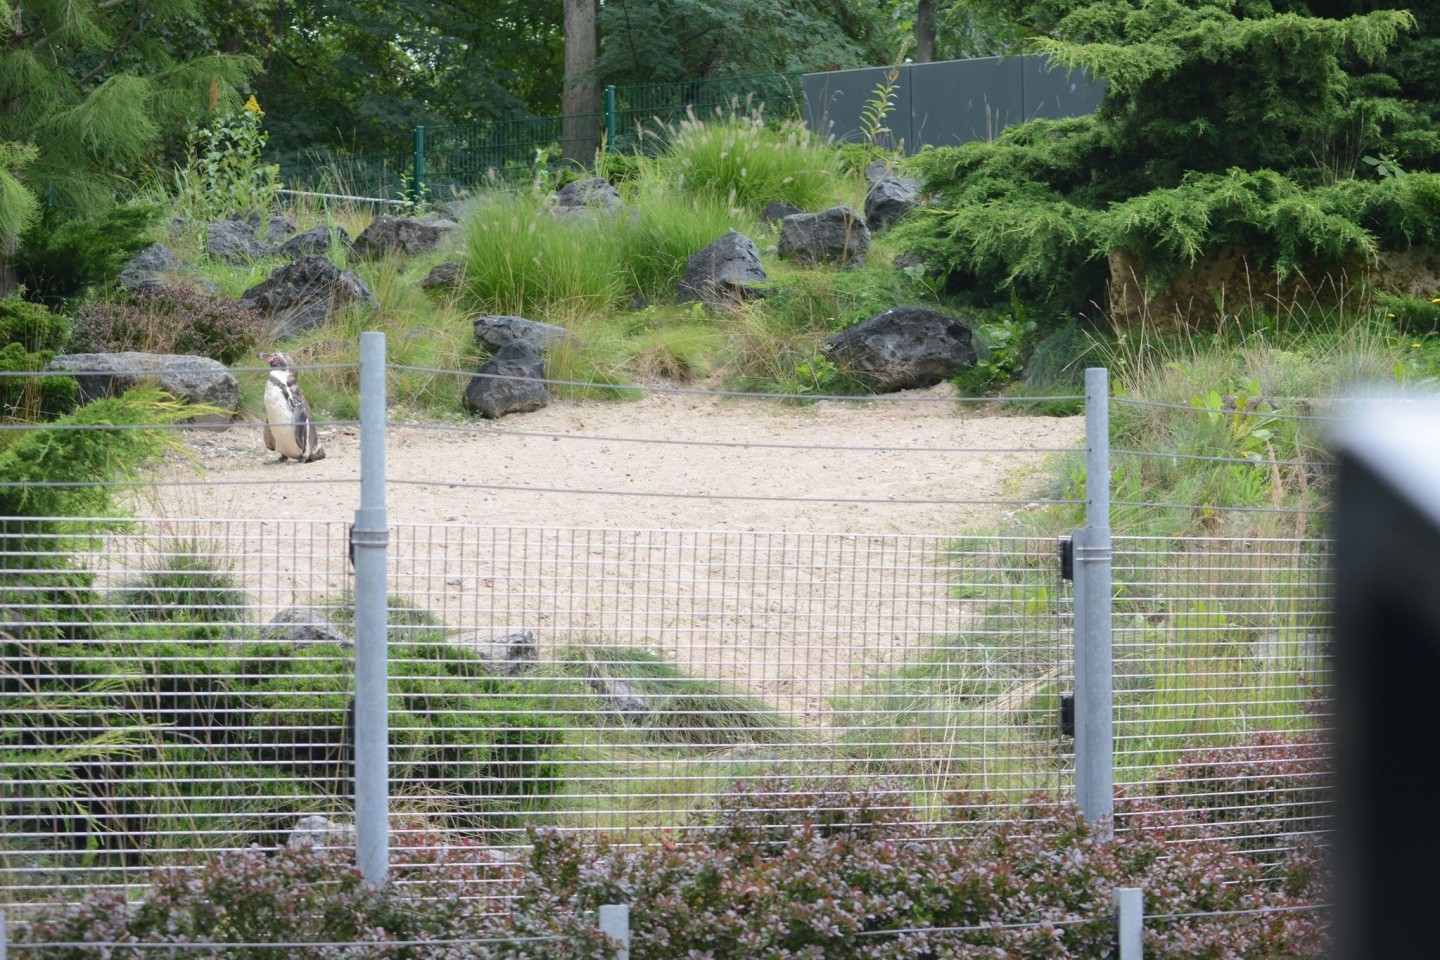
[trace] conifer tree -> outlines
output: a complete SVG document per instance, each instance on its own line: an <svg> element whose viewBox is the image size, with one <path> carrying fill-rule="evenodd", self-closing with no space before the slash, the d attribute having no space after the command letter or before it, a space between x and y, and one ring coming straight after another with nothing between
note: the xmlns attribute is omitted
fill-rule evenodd
<svg viewBox="0 0 1440 960"><path fill-rule="evenodd" d="M166 37L183 31L196 12L192 0L0 0L0 296L6 292L9 258L23 229L39 215L56 222L107 208L121 184L138 179L152 160L165 130L184 118L239 104L238 89L255 67L254 58L221 54L176 57Z"/></svg>

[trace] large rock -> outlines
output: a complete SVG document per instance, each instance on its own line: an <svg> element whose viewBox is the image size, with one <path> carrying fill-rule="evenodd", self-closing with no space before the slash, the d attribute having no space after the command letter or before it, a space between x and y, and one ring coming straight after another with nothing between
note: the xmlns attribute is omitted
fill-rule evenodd
<svg viewBox="0 0 1440 960"><path fill-rule="evenodd" d="M613 185L606 179L599 177L573 181L565 185L552 197L550 202L557 213L588 208L599 208L608 213L616 213L622 205L622 200Z"/></svg>
<svg viewBox="0 0 1440 960"><path fill-rule="evenodd" d="M265 241L271 244L278 243L296 233L298 226L293 217L287 213L283 213L269 217L264 228L263 237Z"/></svg>
<svg viewBox="0 0 1440 960"><path fill-rule="evenodd" d="M480 366L464 393L465 408L492 419L514 413L530 412L548 405L550 396L544 382L544 364L542 356L526 341L516 340L497 351L492 358Z"/></svg>
<svg viewBox="0 0 1440 960"><path fill-rule="evenodd" d="M142 250L125 263L118 278L119 285L132 293L145 292L157 292L167 289L176 282L176 276L181 266L170 249L157 242Z"/></svg>
<svg viewBox="0 0 1440 960"><path fill-rule="evenodd" d="M768 225L781 221L788 216L804 213L804 209L778 201L770 201L761 211L761 221Z"/></svg>
<svg viewBox="0 0 1440 960"><path fill-rule="evenodd" d="M900 219L918 204L919 181L891 175L886 177L873 185L867 193L864 207L866 223L871 230L878 232L886 229Z"/></svg>
<svg viewBox="0 0 1440 960"><path fill-rule="evenodd" d="M354 825L338 823L318 814L303 816L294 826L286 842L287 847L294 849L305 848L355 850L357 841L357 831Z"/></svg>
<svg viewBox="0 0 1440 960"><path fill-rule="evenodd" d="M266 330L278 340L322 325L334 314L353 304L375 307L378 303L366 284L353 272L342 270L326 257L311 254L276 270L266 280L244 292L240 299L253 305L267 318Z"/></svg>
<svg viewBox="0 0 1440 960"><path fill-rule="evenodd" d="M464 274L464 265L457 261L445 261L435 266L420 282L421 288L429 290L444 290L456 288L463 282Z"/></svg>
<svg viewBox="0 0 1440 960"><path fill-rule="evenodd" d="M518 316L496 315L479 316L474 322L474 335L477 342L483 347L491 351L496 351L516 341L525 341L538 353L544 353L556 345L568 341L575 342L577 338L562 326L529 320Z"/></svg>
<svg viewBox="0 0 1440 960"><path fill-rule="evenodd" d="M207 226L207 251L212 258L221 262L243 264L274 255L275 248L257 238L254 225L244 221L231 219L213 222Z"/></svg>
<svg viewBox="0 0 1440 960"><path fill-rule="evenodd" d="M109 353L68 354L55 357L46 367L47 372L69 373L77 381L79 398L82 403L120 394L133 387L146 382L153 382L175 397L220 408L222 413L196 416L185 422L204 425L229 425L238 406L239 386L224 364L210 358L180 355L123 352Z"/></svg>
<svg viewBox="0 0 1440 960"><path fill-rule="evenodd" d="M960 321L931 310L915 307L898 307L877 315L831 337L822 346L822 353L844 373L857 379L877 393L932 386L975 364L977 357L972 331Z"/></svg>
<svg viewBox="0 0 1440 960"><path fill-rule="evenodd" d="M283 609L259 630L259 635L262 640L302 646L324 643L351 645L354 641L323 614L312 607L299 606Z"/></svg>
<svg viewBox="0 0 1440 960"><path fill-rule="evenodd" d="M652 711L651 705L634 685L622 679L601 676L589 678L589 684L601 700L605 710L615 716L627 722L638 724L643 723Z"/></svg>
<svg viewBox="0 0 1440 960"><path fill-rule="evenodd" d="M309 255L321 255L328 254L332 247L337 244L345 249L349 249L353 242L344 227L320 225L291 237L278 248L282 255L295 259Z"/></svg>
<svg viewBox="0 0 1440 960"><path fill-rule="evenodd" d="M539 654L537 637L531 630L520 630L498 636L479 634L458 638L453 642L474 652L495 676L516 677L531 672L538 662Z"/></svg>
<svg viewBox="0 0 1440 960"><path fill-rule="evenodd" d="M351 261L373 259L389 254L410 255L434 250L459 224L448 220L431 221L382 215L370 223L354 241L349 256Z"/></svg>
<svg viewBox="0 0 1440 960"><path fill-rule="evenodd" d="M866 223L847 206L836 206L821 212L790 215L782 220L778 249L779 256L811 263L829 262L856 264L863 262L863 257L870 247L871 237Z"/></svg>
<svg viewBox="0 0 1440 960"><path fill-rule="evenodd" d="M748 285L764 282L768 279L760 260L759 250L751 239L732 229L720 238L690 256L684 273L678 285L676 299L677 304L699 301L718 307L732 306L744 300L762 297L764 293Z"/></svg>

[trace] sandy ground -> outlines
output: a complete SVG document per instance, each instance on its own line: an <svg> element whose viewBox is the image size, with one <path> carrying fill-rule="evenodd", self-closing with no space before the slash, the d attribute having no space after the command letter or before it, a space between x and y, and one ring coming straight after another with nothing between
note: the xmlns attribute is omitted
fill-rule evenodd
<svg viewBox="0 0 1440 960"><path fill-rule="evenodd" d="M1022 481L1052 450L1074 448L1083 441L1082 418L994 416L943 401L949 385L903 395L917 402L823 403L807 406L684 395L656 395L630 403L558 403L538 412L455 427L391 424L387 448L388 510L392 524L452 522L493 525L878 533L950 533L992 520L1032 493ZM359 503L359 436L351 426L325 432L326 459L309 464L277 463L263 448L259 424L249 423L192 439L205 483L165 490L155 505L168 514L225 518L349 520ZM194 480L196 474L180 467L172 476Z"/></svg>
<svg viewBox="0 0 1440 960"><path fill-rule="evenodd" d="M391 424L387 452L391 589L477 642L523 628L539 636L543 655L578 645L617 644L660 652L694 675L728 681L811 723L823 723L829 697L875 667L920 650L977 612L957 594L947 551L955 535L1022 508L1047 457L1083 442L1082 419L998 416L946 401L948 385L912 395L917 402L821 403L809 406L660 394L633 403L557 403L536 413L449 427ZM180 485L157 488L141 511L166 519L175 535L200 538L244 580L265 618L284 607L334 596L348 584L344 529L359 503L359 437L356 428L340 427L325 436L326 459L311 464L278 463L264 450L258 424L240 424L223 432L196 434L189 441L203 472L177 461L168 472Z"/></svg>

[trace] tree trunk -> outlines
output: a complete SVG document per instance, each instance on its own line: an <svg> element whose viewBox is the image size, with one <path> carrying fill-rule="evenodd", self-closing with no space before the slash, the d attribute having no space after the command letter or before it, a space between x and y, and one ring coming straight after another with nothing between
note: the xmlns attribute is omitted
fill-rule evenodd
<svg viewBox="0 0 1440 960"><path fill-rule="evenodd" d="M588 166L592 164L599 146L601 126L601 90L594 70L598 56L598 37L597 24L598 0L564 0L564 86L562 100L562 156Z"/></svg>
<svg viewBox="0 0 1440 960"><path fill-rule="evenodd" d="M0 299L9 296L15 292L18 287L18 279L13 264L13 258L18 252L18 240L9 242L0 241Z"/></svg>
<svg viewBox="0 0 1440 960"><path fill-rule="evenodd" d="M915 24L916 46L915 63L929 63L933 61L936 43L936 0L918 0L917 14Z"/></svg>

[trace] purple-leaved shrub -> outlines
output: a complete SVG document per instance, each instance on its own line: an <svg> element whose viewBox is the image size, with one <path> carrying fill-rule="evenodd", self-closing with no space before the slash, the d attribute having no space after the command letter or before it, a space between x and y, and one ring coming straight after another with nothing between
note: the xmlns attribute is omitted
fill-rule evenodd
<svg viewBox="0 0 1440 960"><path fill-rule="evenodd" d="M249 354L263 331L264 321L260 313L249 305L178 283L158 292L140 291L124 302L91 301L82 306L71 333L69 353L140 351L205 356L230 365Z"/></svg>
<svg viewBox="0 0 1440 960"><path fill-rule="evenodd" d="M527 868L495 858L482 845L415 829L396 831L395 879L382 891L367 889L344 853L287 849L226 854L197 869L160 871L144 899L127 905L120 895L98 893L24 927L12 951L17 960L80 960L96 951L27 950L26 942L79 940L120 942L357 943L339 947L222 948L201 955L254 959L355 957L526 960L613 960L615 945L596 929L597 908L608 903L630 904L632 960L921 960L980 957L1094 960L1115 955L1114 890L1141 887L1147 915L1145 954L1153 960L1296 960L1326 956L1325 915L1307 908L1322 902L1321 871L1312 852L1297 850L1285 878L1193 830L1186 810L1158 811L1133 802L1119 840L1092 831L1074 807L1035 797L1016 808L1007 822L965 824L966 837L949 836L916 816L892 786L849 790L842 784L814 785L775 776L739 785L697 829L637 848L555 830L536 831Z"/></svg>

